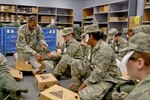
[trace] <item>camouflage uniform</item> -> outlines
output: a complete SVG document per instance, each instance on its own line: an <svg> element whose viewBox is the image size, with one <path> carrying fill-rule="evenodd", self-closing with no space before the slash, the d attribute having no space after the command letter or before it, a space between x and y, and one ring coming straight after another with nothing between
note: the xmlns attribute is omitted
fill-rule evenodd
<svg viewBox="0 0 150 100"><path fill-rule="evenodd" d="M28 24L24 24L26 25L22 25L21 28L20 26L17 33L18 35L16 46L19 60L23 60L26 61L30 60L30 56L33 55L35 55L38 51L38 53L41 52L41 48L40 48L42 44L45 44L47 46L46 42L44 40L42 33L42 31L39 25L38 24L34 31L31 34L31 32L28 27Z"/></svg>
<svg viewBox="0 0 150 100"><path fill-rule="evenodd" d="M139 32L141 33L136 34L132 37L130 42L129 43L128 47L124 48L123 51L137 51L143 53L141 52L148 54L150 54L150 35L148 34L143 33ZM136 99L137 100L149 100L150 98L150 73L147 75L146 75L144 79L139 82L136 86L129 94L126 98L125 100L132 100ZM148 65L147 65L148 67L150 66Z"/></svg>
<svg viewBox="0 0 150 100"><path fill-rule="evenodd" d="M54 73L61 76L66 70L68 68L68 64L69 62L68 57L72 58L73 59L82 59L83 56L82 49L79 43L76 39L73 38L71 39L66 43L64 43L61 49L63 51L62 54L61 56L60 54L61 59L57 65L54 70ZM71 28L65 28L64 30L63 28L63 33L61 34L66 35L72 33L73 33L73 29ZM70 71L69 72L70 74Z"/></svg>
<svg viewBox="0 0 150 100"><path fill-rule="evenodd" d="M136 34L140 32L143 32L147 34L150 34L150 25L141 25L137 26L133 28L133 32Z"/></svg>
<svg viewBox="0 0 150 100"><path fill-rule="evenodd" d="M30 31L28 27L28 24L24 24L26 25L21 25L23 26L19 27L17 34L18 36L16 45L18 57L19 60L28 61L32 58L29 58L37 53L39 53L43 56L41 57L45 57L46 59L47 53L48 52L50 51L48 50L46 50L42 51L41 49L41 45L43 44L47 46L46 42L44 40L42 33L42 31L39 25L37 25L35 29L34 28L33 32ZM36 59L37 58L33 58L36 60L34 60L35 64L37 62ZM38 66L34 66L32 67L36 67Z"/></svg>
<svg viewBox="0 0 150 100"><path fill-rule="evenodd" d="M123 38L121 36L120 39L116 44L116 42L112 40L108 42L112 48L116 55L119 60L121 60L125 53L126 52L120 52L120 50L126 47L128 42L126 42L128 41ZM111 37L117 35L118 33L118 31L114 29L111 29L109 32L109 34Z"/></svg>
<svg viewBox="0 0 150 100"><path fill-rule="evenodd" d="M96 45L95 47L89 46L87 49L87 54L86 54L84 59L82 60L73 60L71 64L71 73L72 77L73 85L78 88L82 82L82 78L86 79L85 80L83 83L87 85L84 89L79 92L79 95L82 100L97 100L102 99L106 92L111 88L112 84L108 82L103 81L106 80L108 80L118 76L120 75L120 72L116 65L116 60L115 55L113 51L108 44L106 44L103 40L99 40ZM97 25L91 25L85 27L85 30L89 30L88 29L92 32L98 31L97 26ZM69 57L68 59L70 59Z"/></svg>
<svg viewBox="0 0 150 100"><path fill-rule="evenodd" d="M25 92L25 94L28 90L22 88L10 74L9 71L6 58L0 53L0 100L3 100L6 96L10 94L9 98L11 98L13 100L18 100L21 92ZM17 94L18 92L18 96Z"/></svg>

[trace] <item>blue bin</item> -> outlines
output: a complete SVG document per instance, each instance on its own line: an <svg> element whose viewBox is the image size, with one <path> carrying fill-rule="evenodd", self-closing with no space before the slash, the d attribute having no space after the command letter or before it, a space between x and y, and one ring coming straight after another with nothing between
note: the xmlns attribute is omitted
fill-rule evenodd
<svg viewBox="0 0 150 100"><path fill-rule="evenodd" d="M42 28L43 33L44 37L45 40L48 45L49 49L52 51L56 50L56 37L57 29L49 28Z"/></svg>
<svg viewBox="0 0 150 100"><path fill-rule="evenodd" d="M4 28L0 27L0 53L3 53L3 29Z"/></svg>
<svg viewBox="0 0 150 100"><path fill-rule="evenodd" d="M15 53L16 51L16 47L17 33L18 28L16 27L4 27L3 29L3 33L4 47L4 51L3 51L5 55L8 53Z"/></svg>

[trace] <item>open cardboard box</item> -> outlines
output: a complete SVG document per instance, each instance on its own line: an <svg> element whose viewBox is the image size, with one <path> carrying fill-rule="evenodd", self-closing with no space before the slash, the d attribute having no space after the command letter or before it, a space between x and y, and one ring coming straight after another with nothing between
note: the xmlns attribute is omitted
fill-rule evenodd
<svg viewBox="0 0 150 100"><path fill-rule="evenodd" d="M22 71L32 71L32 65L27 63L24 61L17 60L16 63L16 69Z"/></svg>
<svg viewBox="0 0 150 100"><path fill-rule="evenodd" d="M80 99L77 93L71 91L67 89L57 85L55 85L51 87L40 93L40 100L80 100Z"/></svg>
<svg viewBox="0 0 150 100"><path fill-rule="evenodd" d="M20 71L14 68L9 68L9 71L12 76L16 79L19 80L23 79L23 73Z"/></svg>

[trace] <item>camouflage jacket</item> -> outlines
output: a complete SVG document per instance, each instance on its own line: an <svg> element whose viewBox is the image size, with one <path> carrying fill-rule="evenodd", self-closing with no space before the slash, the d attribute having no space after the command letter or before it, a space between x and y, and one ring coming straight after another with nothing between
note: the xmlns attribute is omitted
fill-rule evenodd
<svg viewBox="0 0 150 100"><path fill-rule="evenodd" d="M4 100L5 97L9 95L9 98L11 98L10 100L20 100L18 99L20 95L16 95L18 94L16 93L21 94L21 92L27 93L28 91L28 90L21 87L11 75L9 72L8 66L7 64L7 60L0 52L0 100ZM10 92L10 96L9 94ZM10 99L6 99L8 100Z"/></svg>
<svg viewBox="0 0 150 100"><path fill-rule="evenodd" d="M146 76L141 82L137 84L135 88L133 89L125 99L126 100L136 100L134 99L139 100L149 100L150 98L150 74Z"/></svg>
<svg viewBox="0 0 150 100"><path fill-rule="evenodd" d="M89 63L89 65L92 70L91 74L90 75L84 82L84 83L88 85L93 83L97 83L101 81L101 80L114 78L115 77L120 76L121 73L120 72L116 65L116 58L114 53L112 49L108 44L101 40L99 40L95 47L92 48L91 46L89 47L87 52L88 52L86 56L85 57L84 61L85 63Z"/></svg>
<svg viewBox="0 0 150 100"><path fill-rule="evenodd" d="M117 58L121 60L124 55L125 52L120 52L120 50L126 47L128 42L126 42L128 41L123 38L122 37L118 43L114 42L111 42L110 45L115 53L117 57Z"/></svg>
<svg viewBox="0 0 150 100"><path fill-rule="evenodd" d="M33 50L33 46L36 45L37 42L41 43L39 44L43 44L47 45L45 41L44 40L42 33L42 31L39 25L38 24L34 31L32 32L30 31L27 24L20 26L17 33L18 36L16 46L17 50L28 53L32 53L33 55L38 52L34 51L36 50Z"/></svg>
<svg viewBox="0 0 150 100"><path fill-rule="evenodd" d="M79 43L76 39L72 38L72 39L68 41L68 42L63 44L62 48L61 48L63 55L68 55L76 59L82 59L83 55L82 48Z"/></svg>
<svg viewBox="0 0 150 100"><path fill-rule="evenodd" d="M9 71L6 58L0 53L0 75L5 72L8 73Z"/></svg>

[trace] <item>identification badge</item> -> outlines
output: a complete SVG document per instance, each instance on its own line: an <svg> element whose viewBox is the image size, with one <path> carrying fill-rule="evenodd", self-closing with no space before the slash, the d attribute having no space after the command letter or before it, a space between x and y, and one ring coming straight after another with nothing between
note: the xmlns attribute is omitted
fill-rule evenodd
<svg viewBox="0 0 150 100"><path fill-rule="evenodd" d="M64 54L66 52L66 48L64 48Z"/></svg>

